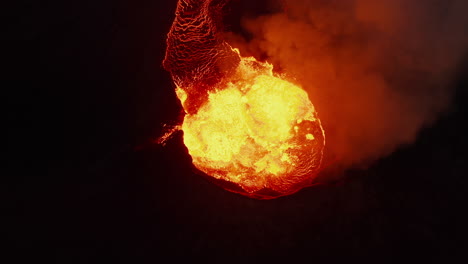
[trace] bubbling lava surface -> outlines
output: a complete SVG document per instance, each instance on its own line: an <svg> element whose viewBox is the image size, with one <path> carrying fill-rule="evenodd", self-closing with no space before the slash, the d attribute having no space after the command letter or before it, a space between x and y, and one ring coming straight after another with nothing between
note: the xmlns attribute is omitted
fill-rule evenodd
<svg viewBox="0 0 468 264"><path fill-rule="evenodd" d="M300 87L273 73L273 66L265 62L260 62L252 57L242 57L237 49L233 48L221 38L219 33L221 9L227 1L203 0L179 0L175 20L168 35L166 57L163 63L165 68L170 72L176 86L176 93L186 113L181 127L184 133L184 141L195 167L225 189L258 199L269 199L290 194L312 184L320 169L325 141L325 135L315 110L305 91Z"/></svg>

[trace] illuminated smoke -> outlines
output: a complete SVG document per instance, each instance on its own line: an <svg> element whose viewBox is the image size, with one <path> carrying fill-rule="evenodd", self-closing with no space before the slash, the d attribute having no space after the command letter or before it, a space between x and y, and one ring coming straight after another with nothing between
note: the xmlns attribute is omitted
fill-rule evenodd
<svg viewBox="0 0 468 264"><path fill-rule="evenodd" d="M226 34L232 44L248 55L264 56L276 66L295 77L308 93L320 113L324 128L327 132L327 155L332 159L337 159L336 165L349 166L366 165L378 158L388 155L400 146L413 142L422 128L432 124L449 107L454 92L451 83L460 58L468 51L468 0L338 0L334 1L314 0L296 0L291 1L269 1L284 6L278 12L258 17L244 17L242 25L251 36L247 40L231 33Z"/></svg>

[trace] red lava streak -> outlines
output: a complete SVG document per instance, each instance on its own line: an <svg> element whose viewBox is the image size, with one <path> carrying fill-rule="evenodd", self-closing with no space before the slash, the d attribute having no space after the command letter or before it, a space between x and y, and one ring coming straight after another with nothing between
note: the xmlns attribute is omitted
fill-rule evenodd
<svg viewBox="0 0 468 264"><path fill-rule="evenodd" d="M290 194L310 185L320 169L325 141L325 135L316 111L307 94L302 88L273 73L273 66L250 57L242 57L239 52L222 39L219 33L221 10L226 1L202 0L182 0L178 2L175 19L167 39L167 48L164 66L171 74L176 86L176 93L186 113L182 127L184 134L184 142L196 168L203 172L224 188L253 198L268 199Z"/></svg>

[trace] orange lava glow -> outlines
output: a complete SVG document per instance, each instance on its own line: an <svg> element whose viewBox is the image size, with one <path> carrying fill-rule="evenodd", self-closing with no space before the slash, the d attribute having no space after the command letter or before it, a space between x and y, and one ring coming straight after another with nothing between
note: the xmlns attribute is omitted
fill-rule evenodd
<svg viewBox="0 0 468 264"><path fill-rule="evenodd" d="M268 199L293 193L306 186L311 185L320 168L325 142L325 135L314 107L305 91L300 87L273 73L273 66L259 61L252 57L242 57L238 50L232 48L218 37L212 17L220 12L220 7L212 4L212 1L185 1L181 0L178 6L176 19L168 36L168 48L164 65L171 73L177 88L176 93L186 113L182 126L185 144L196 168L212 178L224 188L253 198Z"/></svg>

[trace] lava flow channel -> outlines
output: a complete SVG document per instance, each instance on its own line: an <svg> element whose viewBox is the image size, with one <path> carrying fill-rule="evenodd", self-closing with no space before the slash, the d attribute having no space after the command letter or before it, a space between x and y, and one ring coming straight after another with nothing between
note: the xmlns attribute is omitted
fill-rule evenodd
<svg viewBox="0 0 468 264"><path fill-rule="evenodd" d="M305 91L298 86L273 73L273 66L265 62L260 62L252 57L242 57L239 52L222 39L220 32L221 10L226 1L221 0L179 0L176 12L176 16L168 36L166 55L163 65L170 72L176 86L176 93L181 102L185 112L182 128L184 135L184 141L195 167L224 188L253 198L268 199L290 194L312 184L320 169L325 141L325 135L315 110Z"/></svg>

